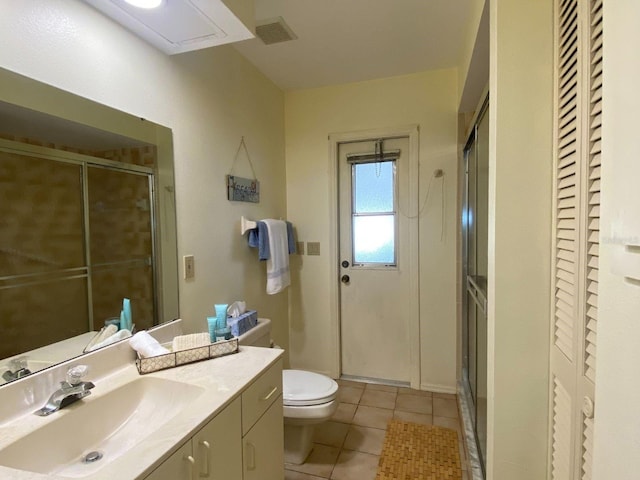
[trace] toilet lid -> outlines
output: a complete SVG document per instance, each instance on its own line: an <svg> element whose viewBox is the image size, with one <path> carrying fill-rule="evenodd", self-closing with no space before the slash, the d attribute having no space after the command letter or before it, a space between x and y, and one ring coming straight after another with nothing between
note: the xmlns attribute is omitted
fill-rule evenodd
<svg viewBox="0 0 640 480"><path fill-rule="evenodd" d="M283 370L283 401L284 405L293 406L305 406L323 404L335 399L338 389L338 384L332 379L326 376L312 372L297 370Z"/></svg>

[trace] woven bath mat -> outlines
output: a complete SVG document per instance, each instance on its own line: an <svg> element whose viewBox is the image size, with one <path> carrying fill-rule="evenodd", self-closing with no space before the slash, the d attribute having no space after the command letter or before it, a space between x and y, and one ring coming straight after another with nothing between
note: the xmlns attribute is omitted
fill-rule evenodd
<svg viewBox="0 0 640 480"><path fill-rule="evenodd" d="M376 480L461 480L462 476L459 452L457 431L436 426L420 424L391 420L388 426L379 463Z"/></svg>

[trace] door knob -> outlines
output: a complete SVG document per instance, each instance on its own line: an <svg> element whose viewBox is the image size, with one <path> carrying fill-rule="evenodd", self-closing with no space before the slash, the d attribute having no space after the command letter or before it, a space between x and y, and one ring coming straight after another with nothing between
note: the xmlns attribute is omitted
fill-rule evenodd
<svg viewBox="0 0 640 480"><path fill-rule="evenodd" d="M342 275L341 280L342 283L347 284L349 283L350 279L349 275Z"/></svg>
<svg viewBox="0 0 640 480"><path fill-rule="evenodd" d="M341 262L341 266L344 268L348 268L349 266L349 262L345 260Z"/></svg>

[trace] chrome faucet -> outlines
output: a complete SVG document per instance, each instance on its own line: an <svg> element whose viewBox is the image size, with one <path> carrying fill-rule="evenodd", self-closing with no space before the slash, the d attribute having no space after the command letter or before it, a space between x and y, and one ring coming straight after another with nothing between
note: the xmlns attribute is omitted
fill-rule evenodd
<svg viewBox="0 0 640 480"><path fill-rule="evenodd" d="M77 365L68 369L66 376L66 381L60 382L60 388L51 395L45 406L35 412L36 415L43 416L47 416L91 394L91 390L95 385L91 382L81 381L88 371L87 365Z"/></svg>
<svg viewBox="0 0 640 480"><path fill-rule="evenodd" d="M11 360L8 365L8 369L2 374L2 378L7 382L13 381L28 375L32 373L27 367L27 357L22 356Z"/></svg>

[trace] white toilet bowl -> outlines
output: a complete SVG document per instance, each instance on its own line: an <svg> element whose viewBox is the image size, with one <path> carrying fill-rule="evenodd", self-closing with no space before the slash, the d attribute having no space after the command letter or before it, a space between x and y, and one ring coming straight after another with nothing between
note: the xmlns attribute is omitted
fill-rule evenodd
<svg viewBox="0 0 640 480"><path fill-rule="evenodd" d="M338 385L334 380L326 376L312 372L297 370L283 370L283 401L285 456L285 462L289 463L300 464L304 463L312 449L314 426L330 418L336 410L338 404L337 397ZM270 343L270 337L271 323L269 319L258 319L258 325L239 337L239 344L246 345L268 347Z"/></svg>
<svg viewBox="0 0 640 480"><path fill-rule="evenodd" d="M323 375L311 372L298 370L283 370L283 398L284 432L285 443L284 454L286 463L301 464L305 461L312 449L314 426L330 418L336 410L338 403L336 398L338 389L337 383L330 378Z"/></svg>

